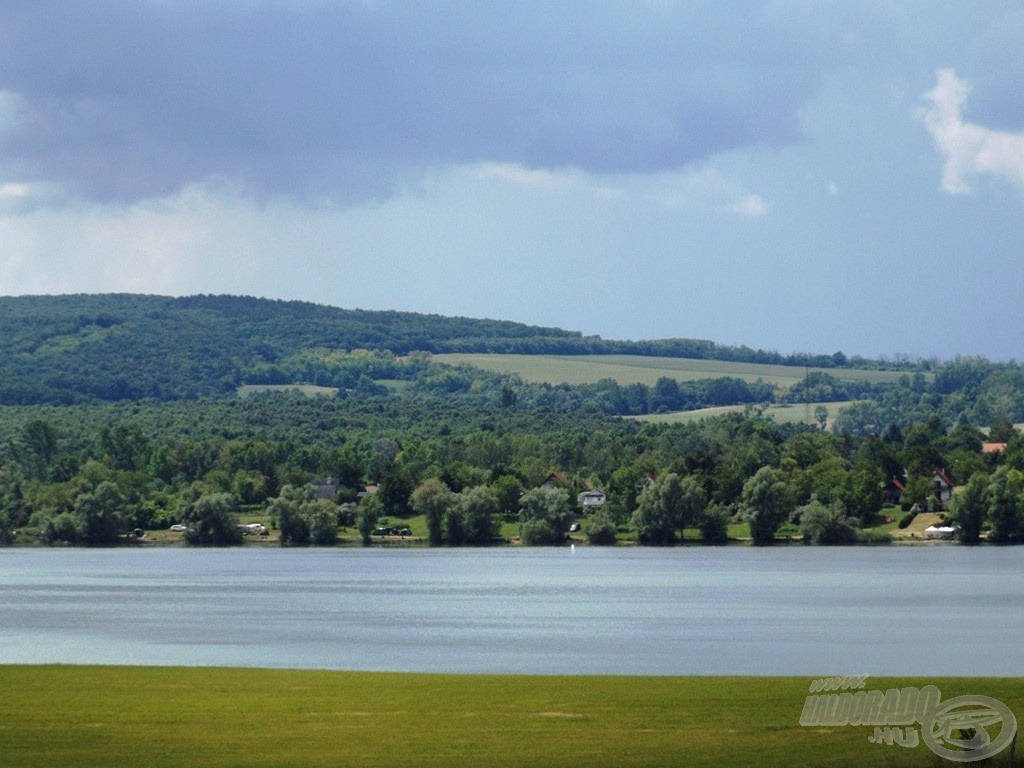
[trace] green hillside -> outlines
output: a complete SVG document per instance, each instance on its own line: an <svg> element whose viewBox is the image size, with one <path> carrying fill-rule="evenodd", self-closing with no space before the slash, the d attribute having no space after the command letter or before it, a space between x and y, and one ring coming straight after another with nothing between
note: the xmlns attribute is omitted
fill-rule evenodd
<svg viewBox="0 0 1024 768"><path fill-rule="evenodd" d="M164 297L121 294L7 297L0 298L0 404L69 403L97 400L187 399L233 392L250 379L248 372L277 363L301 351L320 348L346 350L365 348L404 354L411 351L512 350L518 345L545 347L576 343L583 337L579 333L502 321L478 320L386 311L347 310L307 303L224 296ZM277 384L291 381L256 381Z"/></svg>
<svg viewBox="0 0 1024 768"><path fill-rule="evenodd" d="M307 303L229 296L169 297L125 294L0 297L0 404L59 404L128 400L177 400L229 394L246 384L269 385L300 384L353 388L357 382L338 375L339 364L329 354L360 349L403 355L414 352L508 355L524 381L592 382L603 378L654 383L664 374L679 379L733 377L786 386L804 375L805 365L841 373L844 380L889 381L900 374L891 370L858 371L886 367L875 361L849 360L843 355L784 355L741 347L728 347L700 340L612 341L565 330L511 322L388 311L349 310ZM451 358L488 367L496 365L490 358ZM390 371L364 372L373 379L393 378Z"/></svg>

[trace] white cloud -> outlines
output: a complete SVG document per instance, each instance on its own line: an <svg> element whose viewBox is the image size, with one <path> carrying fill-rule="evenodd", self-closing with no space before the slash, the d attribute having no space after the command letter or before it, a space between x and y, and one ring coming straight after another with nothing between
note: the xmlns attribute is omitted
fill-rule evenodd
<svg viewBox="0 0 1024 768"><path fill-rule="evenodd" d="M15 199L20 199L28 197L30 193L29 185L16 183L7 183L0 185L0 200Z"/></svg>
<svg viewBox="0 0 1024 768"><path fill-rule="evenodd" d="M755 194L750 194L744 196L727 207L728 211L752 218L758 218L767 214L768 210L768 205L762 196Z"/></svg>
<svg viewBox="0 0 1024 768"><path fill-rule="evenodd" d="M561 172L528 168L512 163L484 163L477 167L477 175L483 179L496 179L517 185L528 186L553 187L573 185L580 183L580 174L565 171Z"/></svg>
<svg viewBox="0 0 1024 768"><path fill-rule="evenodd" d="M763 217L768 211L768 205L762 196L747 191L740 182L725 177L712 168L655 174L601 175L574 170L552 171L531 169L510 163L485 163L476 167L475 174L480 179L495 180L515 186L582 194L587 197L637 203L650 207L680 211L714 211L754 218Z"/></svg>
<svg viewBox="0 0 1024 768"><path fill-rule="evenodd" d="M697 171L662 174L655 177L649 193L656 202L666 208L682 211L705 211L722 212L752 218L759 218L767 214L769 205L761 195L749 192L739 181L725 177L714 168L705 168Z"/></svg>
<svg viewBox="0 0 1024 768"><path fill-rule="evenodd" d="M939 150L945 157L942 187L951 194L960 194L970 191L970 180L976 176L985 175L1007 178L1024 185L1024 134L992 130L980 125L964 122L962 118L962 108L969 91L968 83L958 78L954 69L942 69L937 71L937 85L924 96L933 104L923 114L923 119Z"/></svg>
<svg viewBox="0 0 1024 768"><path fill-rule="evenodd" d="M0 238L5 244L0 260L0 294L116 291L177 293L188 286L203 259L203 248L231 212L229 205L207 190L192 187L173 197L142 202L128 206L70 206L58 208L37 207L0 216ZM33 197L32 185L8 183L0 186L0 212L6 202L13 204Z"/></svg>

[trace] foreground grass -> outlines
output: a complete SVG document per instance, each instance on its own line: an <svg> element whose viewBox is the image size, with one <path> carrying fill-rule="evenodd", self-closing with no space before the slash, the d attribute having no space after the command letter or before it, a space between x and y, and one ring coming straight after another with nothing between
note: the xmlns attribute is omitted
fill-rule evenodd
<svg viewBox="0 0 1024 768"><path fill-rule="evenodd" d="M868 743L871 728L801 728L798 721L811 678L468 676L190 668L46 667L0 666L0 759L4 766L375 766L843 766L934 765L944 763L922 746L910 749ZM1024 679L935 679L901 680L868 678L868 689L935 683L945 698L980 693L1003 700L1024 722Z"/></svg>

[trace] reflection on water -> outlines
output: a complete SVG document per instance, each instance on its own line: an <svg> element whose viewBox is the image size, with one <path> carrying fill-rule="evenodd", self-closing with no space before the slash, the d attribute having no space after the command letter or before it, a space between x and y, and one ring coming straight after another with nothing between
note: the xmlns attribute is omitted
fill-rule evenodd
<svg viewBox="0 0 1024 768"><path fill-rule="evenodd" d="M335 550L83 550L0 550L0 663L102 663L290 667L451 672L669 674L935 674L975 676L1024 675L1024 548L936 546L932 547L599 549Z"/></svg>

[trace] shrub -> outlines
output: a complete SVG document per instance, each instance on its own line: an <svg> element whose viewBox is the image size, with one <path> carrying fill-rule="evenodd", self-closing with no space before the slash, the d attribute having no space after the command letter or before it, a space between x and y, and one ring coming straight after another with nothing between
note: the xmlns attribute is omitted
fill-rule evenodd
<svg viewBox="0 0 1024 768"><path fill-rule="evenodd" d="M583 522L582 529L589 543L593 545L615 545L617 538L617 530L613 520L607 512L599 511Z"/></svg>
<svg viewBox="0 0 1024 768"><path fill-rule="evenodd" d="M801 521L800 528L805 540L822 545L852 544L857 541L857 531L842 509L837 507L830 508L825 506L815 499L799 509Z"/></svg>
<svg viewBox="0 0 1024 768"><path fill-rule="evenodd" d="M564 543L564 534L560 536L546 519L532 519L519 524L521 543L528 546L550 545Z"/></svg>
<svg viewBox="0 0 1024 768"><path fill-rule="evenodd" d="M728 525L730 521L730 515L724 507L714 506L707 509L699 523L702 542L713 546L728 543Z"/></svg>
<svg viewBox="0 0 1024 768"><path fill-rule="evenodd" d="M43 526L43 539L48 544L63 543L76 544L81 538L81 532L79 520L76 516L70 513L61 513L46 520Z"/></svg>
<svg viewBox="0 0 1024 768"><path fill-rule="evenodd" d="M880 531L857 531L857 542L863 544L892 544L892 537L888 532Z"/></svg>

